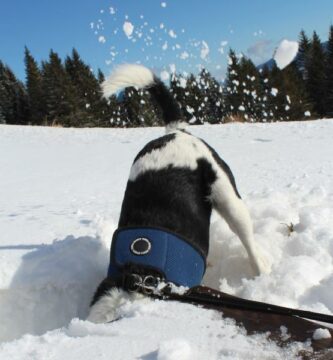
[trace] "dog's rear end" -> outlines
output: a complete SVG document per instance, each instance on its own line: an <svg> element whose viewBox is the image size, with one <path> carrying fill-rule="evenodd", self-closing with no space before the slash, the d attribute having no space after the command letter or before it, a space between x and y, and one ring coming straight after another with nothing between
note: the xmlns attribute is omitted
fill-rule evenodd
<svg viewBox="0 0 333 360"><path fill-rule="evenodd" d="M108 96L126 87L131 86L147 89L156 103L160 106L168 134L150 142L140 151L133 163L122 206L119 222L119 228L144 227L161 228L179 235L189 243L206 259L209 246L209 227L212 208L216 209L241 240L247 251L255 274L265 273L269 272L269 266L254 243L252 226L249 214L237 190L234 178L229 167L208 144L185 131L185 124L178 104L164 84L148 69L139 65L123 65L117 69L103 85L104 94ZM118 288L115 279L107 277L96 290L88 320L96 322L106 322L114 319L116 309L124 299L141 297L139 294L129 294Z"/></svg>

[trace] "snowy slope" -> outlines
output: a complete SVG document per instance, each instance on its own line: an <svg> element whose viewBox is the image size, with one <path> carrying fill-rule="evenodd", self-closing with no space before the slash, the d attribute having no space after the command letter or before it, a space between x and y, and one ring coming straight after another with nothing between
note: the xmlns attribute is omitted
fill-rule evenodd
<svg viewBox="0 0 333 360"><path fill-rule="evenodd" d="M189 305L156 301L122 305L118 311L122 319L113 324L97 325L84 321L91 296L100 280L104 277L108 263L110 239L118 219L122 198L131 164L135 155L146 142L163 134L163 128L133 129L71 129L0 126L0 342L0 359L7 359L194 359L293 358L299 348L309 345L294 344L291 349L281 350L267 340L265 335L248 336L229 319L222 319L218 314ZM232 234L224 222L215 214L212 219L210 265L205 280L206 284L243 297L333 314L333 227L332 223L333 213L333 120L321 121L267 124L237 124L191 127L191 132L207 140L230 165L236 177L238 188L249 208L254 222L256 240L262 244L274 267L270 275L254 278L239 240ZM295 224L293 233L289 236L285 222Z"/></svg>

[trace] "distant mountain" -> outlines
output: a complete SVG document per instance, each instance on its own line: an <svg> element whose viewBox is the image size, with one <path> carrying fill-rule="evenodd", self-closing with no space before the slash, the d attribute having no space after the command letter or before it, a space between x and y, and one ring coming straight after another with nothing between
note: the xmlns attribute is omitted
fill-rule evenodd
<svg viewBox="0 0 333 360"><path fill-rule="evenodd" d="M267 67L270 71L276 63L274 59L272 57L270 60L266 61L266 62L259 65L257 67L259 70L264 68Z"/></svg>

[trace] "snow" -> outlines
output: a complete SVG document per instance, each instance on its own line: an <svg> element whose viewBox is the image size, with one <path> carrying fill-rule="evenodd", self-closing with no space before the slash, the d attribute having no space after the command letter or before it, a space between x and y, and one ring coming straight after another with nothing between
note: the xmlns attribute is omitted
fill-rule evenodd
<svg viewBox="0 0 333 360"><path fill-rule="evenodd" d="M184 340L180 339L175 339L167 341L161 343L158 350L157 355L157 360L177 360L181 359L183 360L192 359L194 355L193 352L193 346L188 342Z"/></svg>
<svg viewBox="0 0 333 360"><path fill-rule="evenodd" d="M98 42L99 41L101 43L105 43L106 42L106 38L103 36L99 36Z"/></svg>
<svg viewBox="0 0 333 360"><path fill-rule="evenodd" d="M165 70L164 70L160 73L160 77L162 81L168 81L170 77L169 73Z"/></svg>
<svg viewBox="0 0 333 360"><path fill-rule="evenodd" d="M148 300L122 304L118 310L120 321L98 325L85 321L91 297L98 283L105 275L108 265L110 241L118 220L123 194L133 159L146 142L165 133L163 128L111 129L71 129L10 126L0 125L0 132L0 167L3 175L0 179L0 342L0 359L77 359L108 358L125 360L134 358L183 359L294 359L299 350L310 345L295 343L283 350L266 338L267 334L247 335L244 329L219 313L180 303ZM332 143L333 119L301 122L265 124L237 124L192 126L189 130L212 145L232 168L240 192L249 209L253 220L256 241L260 243L273 265L271 274L253 277L245 251L237 238L214 212L212 219L209 264L203 283L241 297L308 310L333 314L333 181ZM288 337L288 328L281 328L281 335ZM313 336L326 336L319 329Z"/></svg>
<svg viewBox="0 0 333 360"><path fill-rule="evenodd" d="M294 41L290 41L285 39L281 42L276 51L274 55L274 59L279 69L283 69L291 63L295 58L298 52L298 46L299 48L298 42Z"/></svg>
<svg viewBox="0 0 333 360"><path fill-rule="evenodd" d="M179 87L183 88L184 89L185 89L187 84L187 80L184 78L180 78L179 81Z"/></svg>
<svg viewBox="0 0 333 360"><path fill-rule="evenodd" d="M206 59L209 54L210 50L208 45L207 42L203 41L202 42L202 47L200 52L200 56L202 60L206 60Z"/></svg>
<svg viewBox="0 0 333 360"><path fill-rule="evenodd" d="M123 30L125 34L128 38L131 38L132 34L134 30L134 27L132 23L128 21L125 21L123 25Z"/></svg>
<svg viewBox="0 0 333 360"><path fill-rule="evenodd" d="M170 29L168 33L171 38L177 38L177 36L174 30L172 28L171 31Z"/></svg>
<svg viewBox="0 0 333 360"><path fill-rule="evenodd" d="M122 9L113 7L113 5L98 13L98 18L90 22L90 27L99 43L104 48L100 49L105 53L105 63L110 65L115 63L134 62L148 63L149 67L157 69L161 69L161 64L167 67L171 59L181 60L178 65L180 72L193 72L193 69L202 69L203 65L207 68L211 70L218 67L224 68L222 64L226 61L226 56L221 57L228 42L224 40L220 42L220 49L216 51L209 45L209 41L201 37L196 38L185 29L177 26L173 23L168 23L167 19L163 17L157 22L153 18L148 20L146 16L142 15L142 10L139 6L130 16ZM161 16L169 7L169 3L162 1L157 4L162 9ZM105 44L110 42L109 34L113 34L112 47ZM128 43L124 42L123 33L130 41L131 47L128 47ZM219 71L215 76L221 81L223 72ZM220 52L217 60L216 52ZM163 50L162 54L160 51L161 47Z"/></svg>
<svg viewBox="0 0 333 360"><path fill-rule="evenodd" d="M278 89L276 88L271 88L271 96L272 94L275 98L276 97L278 93Z"/></svg>
<svg viewBox="0 0 333 360"><path fill-rule="evenodd" d="M185 59L189 58L189 56L188 52L185 51L181 53L180 58L183 60L187 60Z"/></svg>
<svg viewBox="0 0 333 360"><path fill-rule="evenodd" d="M325 329L320 328L316 329L313 335L313 338L314 340L327 339L331 338L331 336L330 332L326 329Z"/></svg>

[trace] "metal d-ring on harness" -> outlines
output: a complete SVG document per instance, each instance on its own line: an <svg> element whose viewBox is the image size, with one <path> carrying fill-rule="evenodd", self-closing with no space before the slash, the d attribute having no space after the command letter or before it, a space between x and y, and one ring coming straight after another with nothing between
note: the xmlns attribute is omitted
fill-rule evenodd
<svg viewBox="0 0 333 360"><path fill-rule="evenodd" d="M141 292L146 295L150 295L156 292L157 287L159 282L157 278L151 275L141 275L134 273L125 276L124 285L123 287L129 292L133 293L134 292Z"/></svg>
<svg viewBox="0 0 333 360"><path fill-rule="evenodd" d="M121 282L121 287L127 291L131 293L138 292L147 295L156 297L163 298L171 292L171 288L175 285L170 282L166 282L162 277L151 275L144 275L136 273L124 272Z"/></svg>

